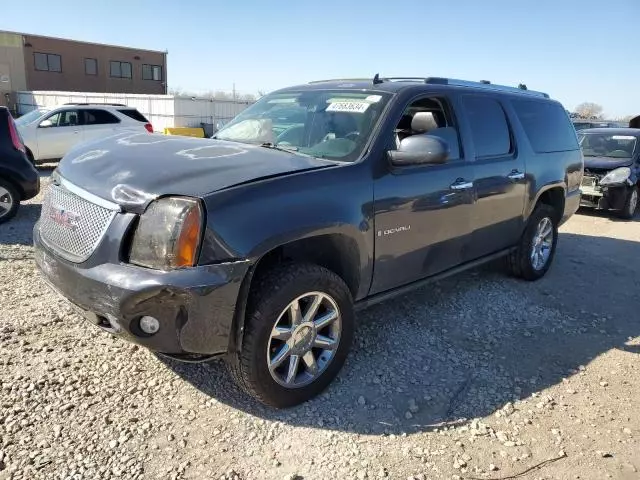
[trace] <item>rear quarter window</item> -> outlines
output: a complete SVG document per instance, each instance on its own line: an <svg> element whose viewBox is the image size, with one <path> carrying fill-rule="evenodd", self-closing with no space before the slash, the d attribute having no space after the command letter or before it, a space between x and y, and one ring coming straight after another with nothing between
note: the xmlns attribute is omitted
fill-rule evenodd
<svg viewBox="0 0 640 480"><path fill-rule="evenodd" d="M121 109L117 111L135 120L146 123L149 123L146 117L137 110L135 109Z"/></svg>
<svg viewBox="0 0 640 480"><path fill-rule="evenodd" d="M556 103L527 100L512 100L512 104L519 120L522 125L532 147L536 153L546 153L575 150L579 149L575 129L562 105Z"/></svg>

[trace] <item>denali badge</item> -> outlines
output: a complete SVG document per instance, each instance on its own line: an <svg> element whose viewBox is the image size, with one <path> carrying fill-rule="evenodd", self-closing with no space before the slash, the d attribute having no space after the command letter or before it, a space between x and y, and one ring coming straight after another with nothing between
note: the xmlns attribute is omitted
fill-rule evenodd
<svg viewBox="0 0 640 480"><path fill-rule="evenodd" d="M377 233L378 236L384 236L401 232L405 232L410 230L411 226L407 225L408 226L402 226L383 230L379 230Z"/></svg>
<svg viewBox="0 0 640 480"><path fill-rule="evenodd" d="M81 216L71 211L65 210L60 207L53 205L49 207L49 217L56 223L72 231L76 230L78 226L78 222Z"/></svg>

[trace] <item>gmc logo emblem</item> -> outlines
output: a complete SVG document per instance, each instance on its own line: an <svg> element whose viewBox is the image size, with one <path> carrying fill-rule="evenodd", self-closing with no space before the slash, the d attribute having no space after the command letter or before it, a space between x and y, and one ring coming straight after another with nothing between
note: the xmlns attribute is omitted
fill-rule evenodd
<svg viewBox="0 0 640 480"><path fill-rule="evenodd" d="M76 213L69 211L57 206L50 206L49 211L49 218L59 225L63 226L65 228L74 231L77 229L80 216Z"/></svg>

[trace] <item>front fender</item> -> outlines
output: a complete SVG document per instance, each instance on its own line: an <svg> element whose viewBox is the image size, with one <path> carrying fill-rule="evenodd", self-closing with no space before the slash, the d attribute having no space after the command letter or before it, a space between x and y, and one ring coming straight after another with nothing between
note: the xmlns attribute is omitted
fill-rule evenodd
<svg viewBox="0 0 640 480"><path fill-rule="evenodd" d="M335 167L299 173L244 185L215 193L205 199L207 214L207 230L200 258L202 264L213 263L230 259L247 259L256 264L261 257L276 248L295 241L323 235L342 235L357 247L360 276L358 296L369 288L373 266L373 183L365 164L342 164Z"/></svg>

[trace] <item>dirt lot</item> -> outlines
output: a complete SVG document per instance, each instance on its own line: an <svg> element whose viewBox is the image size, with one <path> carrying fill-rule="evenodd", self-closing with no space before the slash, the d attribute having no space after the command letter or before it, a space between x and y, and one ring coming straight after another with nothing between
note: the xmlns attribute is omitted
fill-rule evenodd
<svg viewBox="0 0 640 480"><path fill-rule="evenodd" d="M17 219L0 228L0 480L9 479L349 479L504 479L525 472L519 479L640 479L640 316L637 312L640 275L640 221L622 222L603 215L579 214L562 227L556 261L545 280L532 284L507 278L495 267L469 272L361 313L353 351L339 379L320 398L292 410L273 411L257 405L235 388L221 363L182 365L171 363L86 325L62 300L45 288L32 262L31 230L40 208L40 197L22 208Z"/></svg>

